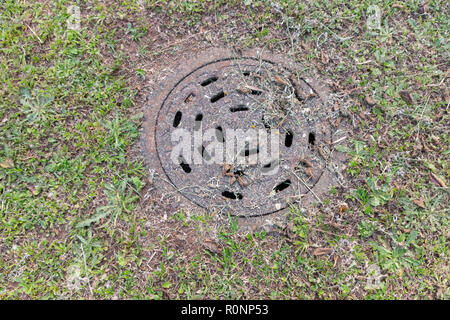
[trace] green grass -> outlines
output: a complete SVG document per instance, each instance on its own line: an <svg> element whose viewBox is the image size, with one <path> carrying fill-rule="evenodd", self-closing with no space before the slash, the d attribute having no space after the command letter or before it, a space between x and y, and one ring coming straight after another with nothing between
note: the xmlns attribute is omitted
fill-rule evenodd
<svg viewBox="0 0 450 320"><path fill-rule="evenodd" d="M448 244L450 236L447 187L442 187L431 177L431 173L448 184L449 171L448 100L449 4L445 1L430 1L424 16L419 1L402 2L402 7L394 6L395 1L377 1L383 13L381 31L371 34L365 27L370 1L313 1L307 4L281 0L276 6L264 1L158 1L80 2L82 17L80 31L68 30L67 25L69 1L24 1L0 0L0 222L0 299L110 298L181 299L229 298L234 299L449 299ZM166 233L148 223L148 214L142 210L148 177L142 158L134 152L141 126L148 81L155 79L165 62L202 41L215 45L241 48L266 47L278 52L289 52L293 58L316 67L341 87L340 92L355 91L345 98L344 105L354 129L351 141L341 150L348 154L346 188L334 186L324 204L306 211L292 207L287 234L275 238L261 231L245 235L237 233L233 221L216 231L211 227L211 216L186 213L182 208L173 216L167 211ZM370 265L378 266L382 276L378 288L367 288ZM402 90L409 90L415 103L409 106L399 95ZM313 255L314 249L327 247L333 249L329 255ZM214 232L213 249L201 245ZM349 208L341 217L338 213L341 202L346 202ZM363 103L368 94L376 104L372 107ZM326 65L321 61L323 51L331 60ZM199 37L187 38L198 31ZM423 209L415 201L423 200Z"/></svg>

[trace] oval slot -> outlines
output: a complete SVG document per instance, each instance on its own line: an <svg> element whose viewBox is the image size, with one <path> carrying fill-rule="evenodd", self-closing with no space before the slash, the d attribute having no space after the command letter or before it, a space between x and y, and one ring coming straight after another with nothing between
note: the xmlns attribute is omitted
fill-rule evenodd
<svg viewBox="0 0 450 320"><path fill-rule="evenodd" d="M243 199L243 195L241 193L237 193L228 191L223 191L222 194L222 196L226 198L235 200L236 199L240 200Z"/></svg>
<svg viewBox="0 0 450 320"><path fill-rule="evenodd" d="M173 127L178 127L181 121L182 117L182 113L181 111L177 111L175 115L173 123Z"/></svg>
<svg viewBox="0 0 450 320"><path fill-rule="evenodd" d="M191 102L195 96L195 94L193 93L191 93L185 98L184 102L187 103Z"/></svg>
<svg viewBox="0 0 450 320"><path fill-rule="evenodd" d="M199 150L199 151L204 159L207 161L211 160L211 156L209 154L206 150L204 146L203 145L197 149Z"/></svg>
<svg viewBox="0 0 450 320"><path fill-rule="evenodd" d="M200 83L203 87L207 86L212 83L218 80L219 79L215 76L213 76L209 78Z"/></svg>
<svg viewBox="0 0 450 320"><path fill-rule="evenodd" d="M236 107L230 107L230 111L234 113L235 112L243 111L247 111L250 109L247 106L243 105L239 105Z"/></svg>
<svg viewBox="0 0 450 320"><path fill-rule="evenodd" d="M202 119L203 121L203 115L201 114L197 114L195 118L194 131L196 131L200 130Z"/></svg>
<svg viewBox="0 0 450 320"><path fill-rule="evenodd" d="M259 152L259 145L255 148L254 149L250 149L249 143L247 140L245 143L245 148L240 154L241 156L245 156L247 157L254 154L258 154Z"/></svg>
<svg viewBox="0 0 450 320"><path fill-rule="evenodd" d="M316 144L315 143L315 134L314 132L310 132L308 136L308 143L312 145Z"/></svg>
<svg viewBox="0 0 450 320"><path fill-rule="evenodd" d="M180 163L179 161L179 163L181 167L185 173L190 173L192 170L189 164L185 161L184 157L180 155L179 158Z"/></svg>
<svg viewBox="0 0 450 320"><path fill-rule="evenodd" d="M261 173L267 173L277 168L278 164L278 160L274 160L270 162L262 167L261 171L263 172Z"/></svg>
<svg viewBox="0 0 450 320"><path fill-rule="evenodd" d="M291 130L288 130L285 136L285 145L286 147L290 147L292 146L293 138L293 134Z"/></svg>
<svg viewBox="0 0 450 320"><path fill-rule="evenodd" d="M252 89L250 93L252 95L261 95L262 93L262 91L258 90L256 90Z"/></svg>
<svg viewBox="0 0 450 320"><path fill-rule="evenodd" d="M225 95L224 91L223 91L219 92L219 93L215 95L210 99L211 103L214 103L223 98Z"/></svg>
<svg viewBox="0 0 450 320"><path fill-rule="evenodd" d="M291 184L291 183L290 179L288 179L278 184L274 189L275 193L281 192L282 191L289 187Z"/></svg>

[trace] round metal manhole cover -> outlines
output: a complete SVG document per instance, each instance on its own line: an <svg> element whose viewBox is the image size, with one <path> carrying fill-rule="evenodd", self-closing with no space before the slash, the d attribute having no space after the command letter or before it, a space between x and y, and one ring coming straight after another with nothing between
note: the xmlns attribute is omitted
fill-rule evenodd
<svg viewBox="0 0 450 320"><path fill-rule="evenodd" d="M266 215L281 210L311 191L322 178L327 166L326 148L333 142L332 127L328 123L329 113L321 89L303 78L298 70L291 70L271 60L242 56L216 58L202 63L173 82L160 99L154 134L155 149L164 172L177 191L199 206L238 216L250 217Z"/></svg>

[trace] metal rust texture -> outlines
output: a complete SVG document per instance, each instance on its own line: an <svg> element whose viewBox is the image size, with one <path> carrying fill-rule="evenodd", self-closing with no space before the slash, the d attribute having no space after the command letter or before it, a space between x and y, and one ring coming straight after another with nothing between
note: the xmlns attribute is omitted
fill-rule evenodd
<svg viewBox="0 0 450 320"><path fill-rule="evenodd" d="M161 90L151 96L146 114L143 140L148 164L170 184L176 192L180 193L188 200L205 209L241 217L257 217L279 212L295 202L312 193L316 196L329 188L335 177L330 165L336 160L330 146L340 137L334 134L336 129L331 124L332 109L327 102L329 91L326 85L316 77L303 73L304 68L275 55L265 54L257 50L237 54L225 49L214 49L187 61L182 62L176 71L161 83ZM209 138L228 144L227 129L260 130L266 131L269 139L272 131L278 135L279 158L267 158L256 163L227 163L225 159L217 163L210 163L212 149L208 149L208 141L203 142L201 148L194 146L194 139L189 140L192 153L199 152L203 162L196 164L179 156L174 162L172 151L178 141L172 141L173 131L183 129L192 135L202 133L209 129L215 129L215 136ZM245 145L244 150L235 150L248 158L260 152L259 141ZM268 174L272 169L276 173Z"/></svg>

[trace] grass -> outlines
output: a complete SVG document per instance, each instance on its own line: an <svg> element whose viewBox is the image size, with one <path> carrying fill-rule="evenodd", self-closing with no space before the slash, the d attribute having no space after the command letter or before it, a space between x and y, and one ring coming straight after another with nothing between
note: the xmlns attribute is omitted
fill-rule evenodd
<svg viewBox="0 0 450 320"><path fill-rule="evenodd" d="M420 1L376 1L383 14L380 31L372 32L366 28L368 1L273 1L96 1L80 2L81 30L67 29L69 1L22 1L0 0L0 273L0 298L5 299L138 299L261 299L449 299L449 236L448 188L439 182L446 184L449 176L448 93L449 9L447 1L430 1L425 8ZM158 86L158 74L184 51L195 52L210 44L238 48L265 47L312 66L332 80L338 93L345 93L341 105L353 127L352 139L342 150L349 155L344 186L333 186L323 204L308 208L292 207L289 226L278 237L262 230L247 234L238 233L233 219L216 229L209 215L177 209L174 215L151 187L150 174L136 148L147 94ZM408 105L400 94L406 89L414 102ZM330 248L329 254L313 254L319 248ZM152 216L162 217L160 225L152 224ZM375 278L381 280L374 288L367 285ZM375 101L373 107L365 102L368 95Z"/></svg>

